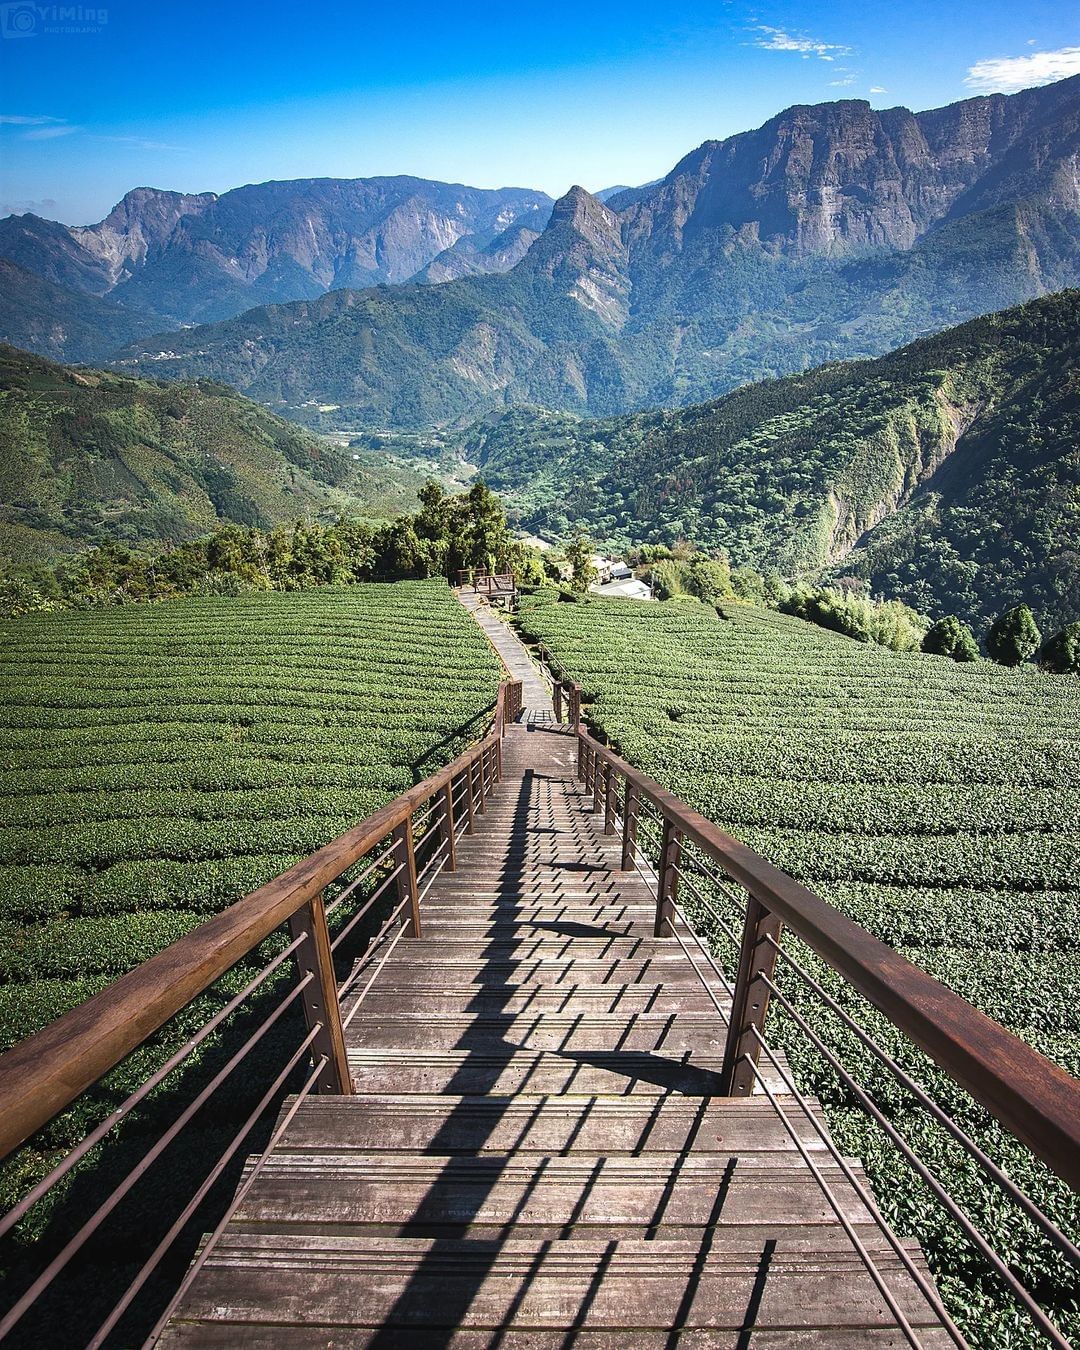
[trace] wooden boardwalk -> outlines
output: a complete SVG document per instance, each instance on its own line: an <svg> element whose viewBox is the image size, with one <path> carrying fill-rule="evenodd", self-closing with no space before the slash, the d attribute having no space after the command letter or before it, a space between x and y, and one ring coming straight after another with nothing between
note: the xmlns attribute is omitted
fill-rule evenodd
<svg viewBox="0 0 1080 1350"><path fill-rule="evenodd" d="M461 839L457 872L440 876L425 901L423 937L400 942L347 1031L356 1096L307 1098L175 1312L160 1342L167 1346L258 1347L635 1347L877 1347L910 1345L768 1098L715 1098L725 1028L677 943L652 939L653 898L636 874L620 872L618 842L605 837L574 777L574 742L553 725L547 691L517 641L491 616L480 614L515 676L525 679L523 720L506 732L503 780L474 834ZM925 1346L951 1344L828 1152L804 1121L806 1145Z"/></svg>

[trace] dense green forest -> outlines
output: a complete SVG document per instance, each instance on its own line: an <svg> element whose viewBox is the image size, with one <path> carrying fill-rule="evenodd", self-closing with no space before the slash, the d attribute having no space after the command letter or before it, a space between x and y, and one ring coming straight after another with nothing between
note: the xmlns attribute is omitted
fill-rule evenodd
<svg viewBox="0 0 1080 1350"><path fill-rule="evenodd" d="M108 372L68 368L0 344L0 558L43 558L97 544L183 543L223 523L268 527L299 520L331 520L342 514L388 516L415 505L422 477L387 460L385 455L347 449L280 419L226 387L209 382L163 384Z"/></svg>
<svg viewBox="0 0 1080 1350"><path fill-rule="evenodd" d="M795 576L861 576L873 591L906 601L935 617L952 611L974 623L1024 599L1045 627L1059 626L1080 614L1080 391L1075 374L1080 346L1080 291L1066 291L938 334L874 361L828 365L789 379L749 385L714 403L596 421L525 407L482 420L462 435L458 448L530 528L560 536L584 527L603 543L688 541L727 550L733 563Z"/></svg>

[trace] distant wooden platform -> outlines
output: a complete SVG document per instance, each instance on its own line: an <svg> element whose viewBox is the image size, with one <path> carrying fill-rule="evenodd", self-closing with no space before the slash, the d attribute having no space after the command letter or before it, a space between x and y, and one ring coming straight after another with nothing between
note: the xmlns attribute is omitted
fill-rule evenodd
<svg viewBox="0 0 1080 1350"><path fill-rule="evenodd" d="M547 689L513 635L483 611L478 617L525 685L522 721L508 730L503 749L505 777L473 834L459 843L457 872L440 876L424 902L424 936L399 943L349 1028L348 1050L358 1095L310 1097L301 1107L172 1317L160 1343L169 1346L292 1347L606 1347L886 1347L910 1345L768 1098L726 1099L715 1096L725 1028L677 943L652 938L653 897L635 873L621 873L618 841L606 837L574 775L574 741L553 724ZM795 1111L806 1144L924 1346L952 1344L811 1126Z"/></svg>

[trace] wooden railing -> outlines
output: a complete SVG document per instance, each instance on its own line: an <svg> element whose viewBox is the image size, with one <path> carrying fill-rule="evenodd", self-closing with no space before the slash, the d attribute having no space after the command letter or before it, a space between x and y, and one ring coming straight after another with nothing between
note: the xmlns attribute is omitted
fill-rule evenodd
<svg viewBox="0 0 1080 1350"><path fill-rule="evenodd" d="M636 868L655 893L654 934L698 946L703 983L718 979L730 1001L720 1092L734 1097L769 1089L758 1066L763 1053L776 1063L765 1032L770 1003L779 1002L809 1043L888 1138L1053 1345L1069 1346L1030 1292L892 1124L889 1115L852 1075L778 981L778 965L826 1008L968 1155L987 1182L1001 1190L1080 1274L1080 1249L848 1012L784 945L784 929L789 930L1073 1190L1080 1190L1080 1083L1064 1070L841 912L724 831L606 746L582 724L582 685L559 676L548 653L540 648L540 663L552 684L557 717L578 740L577 772L608 835L622 834L621 869ZM733 968L725 972L679 903L684 888L737 953ZM721 894L728 907L722 914L713 902Z"/></svg>
<svg viewBox="0 0 1080 1350"><path fill-rule="evenodd" d="M446 767L394 799L339 838L248 895L0 1057L0 1159L19 1147L283 926L288 928L289 944L233 999L100 1123L1 1219L0 1237L9 1232L61 1180L291 956L295 961L298 980L285 998L247 1037L226 1066L232 1073L288 1003L300 1002L307 1032L273 1087L278 1088L306 1056L312 1067L302 1092L352 1093L343 1029L367 991L357 987L380 942L397 928L389 947L403 936L422 936L422 898L438 872L456 870L456 840L472 830L501 776L504 726L521 712L521 683L508 680L499 687L492 730ZM224 1080L219 1074L80 1231L78 1244L68 1247L0 1320L1 1340L82 1247L113 1207ZM390 914L340 987L334 971L334 951L381 900L392 905ZM169 1234L173 1238L260 1117L256 1111ZM154 1268L149 1261L91 1344L104 1339ZM362 902L332 937L326 915L359 898ZM328 902L326 890L365 863Z"/></svg>
<svg viewBox="0 0 1080 1350"><path fill-rule="evenodd" d="M489 598L513 596L516 592L516 585L512 573L489 573L484 569L470 570L464 569L457 572L457 583L458 587L472 586L476 592Z"/></svg>

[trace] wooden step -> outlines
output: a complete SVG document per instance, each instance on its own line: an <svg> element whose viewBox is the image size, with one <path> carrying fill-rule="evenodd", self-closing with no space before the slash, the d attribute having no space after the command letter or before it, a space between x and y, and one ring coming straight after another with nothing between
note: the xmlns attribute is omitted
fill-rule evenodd
<svg viewBox="0 0 1080 1350"><path fill-rule="evenodd" d="M691 1064L678 1055L609 1050L594 1050L558 1053L510 1048L504 1051L462 1050L381 1050L350 1046L348 1056L357 1093L436 1093L544 1096L555 1093L634 1095L656 1096L673 1091L697 1097L717 1094L722 1056L695 1055Z"/></svg>
<svg viewBox="0 0 1080 1350"><path fill-rule="evenodd" d="M289 1124L280 1145L286 1152L321 1151L373 1153L380 1151L449 1155L458 1153L571 1154L604 1154L610 1157L646 1152L768 1153L792 1151L790 1135L766 1099L693 1098L670 1095L653 1100L636 1097L550 1097L539 1104L527 1098L490 1095L367 1095L355 1098L328 1096L310 1098ZM792 1111L791 1120L804 1144L817 1152L824 1145L802 1112Z"/></svg>
<svg viewBox="0 0 1080 1350"><path fill-rule="evenodd" d="M467 1011L475 1014L541 1012L574 1014L619 1013L626 1015L642 1012L666 1013L682 1011L716 1011L700 984L682 986L643 981L629 986L597 984L583 985L567 982L557 985L505 983L493 988L482 984L419 988L404 974L404 979L391 979L385 970L363 1001L364 1015L393 1014L404 1008L422 1013ZM346 998L345 1012L352 1008L352 1001Z"/></svg>
<svg viewBox="0 0 1080 1350"><path fill-rule="evenodd" d="M575 960L585 962L654 960L672 957L684 965L685 958L676 943L669 946L651 937L607 935L585 936L570 934L544 933L511 938L469 942L463 936L437 941L426 939L402 940L397 945L392 962L421 961L430 966L442 967L460 964Z"/></svg>
<svg viewBox="0 0 1080 1350"><path fill-rule="evenodd" d="M518 1237L679 1237L709 1227L740 1230L737 1241L756 1241L813 1227L838 1228L837 1219L819 1185L797 1154L790 1152L714 1154L652 1152L638 1156L417 1156L413 1153L368 1155L332 1151L292 1154L278 1148L268 1160L237 1211L238 1224L276 1231L287 1225L306 1232L382 1231L391 1234L431 1237L460 1235ZM854 1190L833 1161L822 1158L817 1166L852 1222L873 1224Z"/></svg>
<svg viewBox="0 0 1080 1350"><path fill-rule="evenodd" d="M163 1341L164 1345L354 1346L372 1344L467 1347L492 1346L672 1345L670 1328L680 1328L678 1344L696 1347L777 1346L901 1346L894 1320L864 1265L853 1253L791 1238L738 1247L659 1241L513 1242L389 1240L347 1235L306 1237L231 1231L211 1255ZM897 1281L899 1302L928 1350L947 1344L934 1331L925 1303L908 1282ZM887 1279L900 1273L898 1257L877 1249L873 1258ZM216 1323L234 1338L210 1338ZM748 1320L754 1328L752 1342L743 1333ZM607 1340L582 1340L597 1333Z"/></svg>
<svg viewBox="0 0 1080 1350"><path fill-rule="evenodd" d="M605 914L601 907L551 907L520 911L524 917L510 917L495 911L481 918L482 911L474 910L466 914L460 908L454 913L423 914L423 941L443 943L453 941L475 942L514 941L532 936L597 938L611 936L653 938L653 909L610 906L613 914Z"/></svg>
<svg viewBox="0 0 1080 1350"><path fill-rule="evenodd" d="M445 1049L482 1050L489 1047L497 1049L642 1051L683 1054L695 1050L714 1057L723 1055L726 1026L717 1013L617 1014L592 1015L539 1012L520 1014L500 1014L401 1012L391 1015L367 1010L367 1004L350 1025L350 1044L366 1048Z"/></svg>
<svg viewBox="0 0 1080 1350"><path fill-rule="evenodd" d="M674 951L651 955L640 960L582 960L571 956L547 960L456 960L449 956L432 956L399 957L396 951L382 970L389 982L410 984L416 988L433 988L474 985L495 988L501 986L534 986L556 988L561 985L597 985L618 986L662 983L669 987L701 989L700 978L676 945Z"/></svg>

